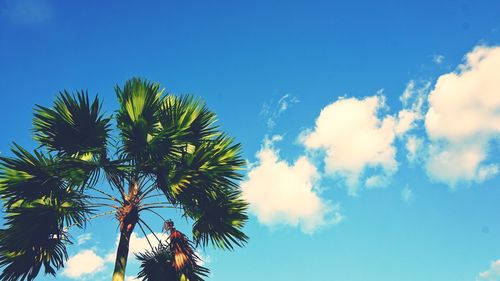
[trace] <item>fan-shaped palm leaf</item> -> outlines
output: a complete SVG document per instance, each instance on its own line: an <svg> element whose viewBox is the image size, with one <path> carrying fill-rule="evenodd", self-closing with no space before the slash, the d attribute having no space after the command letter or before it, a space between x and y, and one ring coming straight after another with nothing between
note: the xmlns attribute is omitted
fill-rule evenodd
<svg viewBox="0 0 500 281"><path fill-rule="evenodd" d="M233 249L234 245L241 246L248 241L248 237L241 231L248 218L246 212L248 205L241 197L240 191L234 190L226 190L208 194L203 198L196 197L186 209L186 214L194 220L193 229L193 235L196 243L205 246L209 243L220 248L229 249Z"/></svg>
<svg viewBox="0 0 500 281"><path fill-rule="evenodd" d="M199 265L200 259L193 250L193 245L186 236L177 230L173 229L166 244L162 244L150 251L136 255L137 259L141 262L141 270L138 275L143 281L150 280L167 280L190 281L202 281L210 274L208 269Z"/></svg>
<svg viewBox="0 0 500 281"><path fill-rule="evenodd" d="M89 184L89 179L97 176L92 174L97 170L98 165L90 161L71 158L56 159L36 151L32 154L27 151L15 143L12 152L16 157L0 157L0 183L1 197L4 201L5 206L9 207L15 203L25 200L29 202L61 192L65 193L67 187L76 188L80 187L85 183Z"/></svg>
<svg viewBox="0 0 500 281"><path fill-rule="evenodd" d="M232 249L234 245L241 246L249 239L241 230L248 218L246 214L247 204L242 200L235 181L241 178L239 171L244 163L240 155L240 144L232 144L232 139L222 135L212 140L200 143L198 147L193 147L191 153L185 153L169 170L167 175L159 175L160 187L169 198L173 198L173 202L180 204L185 209L185 214L195 220L193 231L196 242L206 247L209 241L220 248ZM162 182L169 183L162 186Z"/></svg>
<svg viewBox="0 0 500 281"><path fill-rule="evenodd" d="M148 159L150 155L148 145L150 141L156 133L159 122L159 111L161 103L161 96L163 92L160 88L159 84L150 82L137 78L133 78L125 83L123 89L117 86L114 88L120 105L117 115L118 128L120 129L124 146L122 151L131 159L140 162Z"/></svg>
<svg viewBox="0 0 500 281"><path fill-rule="evenodd" d="M142 278L143 281L166 280L180 280L177 273L172 265L173 263L173 256L170 248L165 245L160 244L158 247L152 250L137 254L136 257L141 264L140 267L141 269L138 275L138 278Z"/></svg>
<svg viewBox="0 0 500 281"><path fill-rule="evenodd" d="M8 209L6 215L6 229L0 232L0 266L5 268L0 276L0 280L13 280L24 279L33 280L43 264L46 272L55 276L55 270L61 268L67 259L66 244L70 243L63 227L73 225L84 226L87 215L91 213L84 196L70 189L66 189L32 201L25 200L19 201Z"/></svg>
<svg viewBox="0 0 500 281"><path fill-rule="evenodd" d="M170 197L176 198L181 193L185 191L187 196L191 191L197 192L193 189L215 191L222 189L237 189L236 181L242 178L239 172L244 164L240 154L241 145L237 144L233 144L232 139L222 134L216 138L209 141L202 142L198 146L190 145L190 149L186 150L176 161L167 161L168 166L165 173L159 172L157 176L160 181L159 188Z"/></svg>
<svg viewBox="0 0 500 281"><path fill-rule="evenodd" d="M216 119L216 114L208 109L205 103L198 99L196 99L192 96L178 96L168 95L163 100L163 101L160 113L160 121L162 126L162 130L171 134L175 134L178 141L185 143L191 143L195 144L201 141L210 139L218 134L218 126L215 125Z"/></svg>
<svg viewBox="0 0 500 281"><path fill-rule="evenodd" d="M0 231L0 267L4 268L0 280L13 280L24 279L33 280L43 264L46 272L55 275L55 270L61 268L67 258L65 244L70 242L64 230L64 226L73 225L84 226L86 217L91 213L85 198L77 189L72 188L71 183L76 182L76 176L65 174L64 170L60 170L55 159L37 152L33 155L16 145L12 151L16 157L12 158L2 157L0 161L1 166L0 183L1 197L4 201L6 220L6 229Z"/></svg>
<svg viewBox="0 0 500 281"><path fill-rule="evenodd" d="M100 113L101 105L97 97L91 102L86 92L77 92L76 95L72 95L65 91L60 93L56 99L52 108L49 108L38 105L35 110L33 122L34 130L35 134L34 139L50 150L65 155L83 155L88 153L100 155L105 154L110 126L110 118L106 118Z"/></svg>

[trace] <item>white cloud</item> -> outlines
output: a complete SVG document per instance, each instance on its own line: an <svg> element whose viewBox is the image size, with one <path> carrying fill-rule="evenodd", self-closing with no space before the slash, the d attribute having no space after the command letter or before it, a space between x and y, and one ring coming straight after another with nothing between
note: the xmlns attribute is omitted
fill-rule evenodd
<svg viewBox="0 0 500 281"><path fill-rule="evenodd" d="M407 186L402 190L401 195L401 197L404 202L408 202L413 199L414 195L413 191L412 190L409 186Z"/></svg>
<svg viewBox="0 0 500 281"><path fill-rule="evenodd" d="M481 164L486 159L487 155L485 149L486 144L480 143L471 143L453 142L451 143L432 144L429 149L429 157L426 165L427 173L436 181L447 183L452 187L461 182L471 181L480 183L494 176L498 171L497 165L493 164Z"/></svg>
<svg viewBox="0 0 500 281"><path fill-rule="evenodd" d="M482 272L477 276L476 281L499 281L500 279L500 260L496 260L496 261L491 262L490 267L487 271Z"/></svg>
<svg viewBox="0 0 500 281"><path fill-rule="evenodd" d="M90 233L86 233L79 235L77 238L77 245L79 246L83 244L92 239L92 234Z"/></svg>
<svg viewBox="0 0 500 281"><path fill-rule="evenodd" d="M205 266L211 263L211 256L205 254L197 250L196 249L195 253L199 258L198 265L203 266Z"/></svg>
<svg viewBox="0 0 500 281"><path fill-rule="evenodd" d="M133 276L126 276L125 279L125 281L139 281L142 280Z"/></svg>
<svg viewBox="0 0 500 281"><path fill-rule="evenodd" d="M400 100L403 106L403 111L408 111L412 113L415 121L423 119L423 112L425 101L431 86L431 81L424 81L418 82L414 80L410 80L407 84L405 89L403 93L400 98Z"/></svg>
<svg viewBox="0 0 500 281"><path fill-rule="evenodd" d="M269 130L275 127L277 119L287 110L294 104L299 102L298 98L289 94L285 94L279 99L277 103L272 102L264 104L260 114L266 119L266 124Z"/></svg>
<svg viewBox="0 0 500 281"><path fill-rule="evenodd" d="M324 160L327 174L339 175L345 179L351 195L356 195L359 187L359 181L363 179L366 187L374 187L387 184L392 175L398 170L398 164L395 158L396 150L394 143L396 136L401 136L408 132L413 127L413 123L416 119L416 114L411 108L400 111L397 118L383 112L386 108L384 95L377 95L361 99L353 98L341 98L322 109L313 130L303 132L300 138L303 144L309 149L321 149L325 151ZM374 173L368 177L365 173L371 167Z"/></svg>
<svg viewBox="0 0 500 281"><path fill-rule="evenodd" d="M289 107L290 106L295 103L297 103L300 101L295 97L290 95L290 94L286 94L280 98L278 102L278 113L280 113L280 114L288 109Z"/></svg>
<svg viewBox="0 0 500 281"><path fill-rule="evenodd" d="M461 182L482 182L498 173L498 167L494 164L488 163L490 143L500 135L500 79L498 79L498 69L500 69L500 47L489 47L479 46L466 55L464 64L460 65L456 71L440 76L428 99L429 108L425 118L425 126L428 136L432 143L426 166L428 175L433 179L453 186Z"/></svg>
<svg viewBox="0 0 500 281"><path fill-rule="evenodd" d="M432 60L435 64L439 64L438 65L443 63L445 58L443 55L434 55L432 59Z"/></svg>
<svg viewBox="0 0 500 281"><path fill-rule="evenodd" d="M133 232L130 237L129 252L128 261L135 261L135 254L151 250L151 246L149 244L150 242L153 247L157 247L159 243L158 239L164 242L168 240L168 234L164 233L157 233L153 234L151 233L146 236L141 237L135 232ZM116 249L114 249L108 253L105 258L106 262L114 263L116 258ZM119 233L115 243L115 248L119 245ZM137 229L140 226L136 226Z"/></svg>
<svg viewBox="0 0 500 281"><path fill-rule="evenodd" d="M87 249L79 252L75 255L69 258L64 269L62 273L63 275L73 279L80 279L84 276L92 275L101 271L105 269L105 260L96 254L93 250Z"/></svg>
<svg viewBox="0 0 500 281"><path fill-rule="evenodd" d="M285 224L296 227L300 227L303 232L310 233L327 224L338 223L342 219L338 205L334 205L320 197L318 184L320 176L316 168L306 157L302 156L292 164L279 158L279 151L273 147L273 142L281 139L281 137L275 137L271 140L266 139L262 148L257 154L258 163L253 166L248 173L248 179L241 183L244 197L250 204L251 211L255 214L260 222L267 225Z"/></svg>
<svg viewBox="0 0 500 281"><path fill-rule="evenodd" d="M402 109L398 114L398 121L395 126L395 131L396 135L401 136L405 134L407 132L414 128L415 124L415 120L416 121L418 117L415 112L406 109Z"/></svg>
<svg viewBox="0 0 500 281"><path fill-rule="evenodd" d="M162 241L164 244L167 240L169 236L165 233L157 233L153 234L151 233L146 236L144 236L140 237L136 232L133 232L131 236L129 249L130 253L130 254L134 254L146 251L147 250L151 250L151 248L149 244L150 243L153 247L157 247L159 243L158 239Z"/></svg>
<svg viewBox="0 0 500 281"><path fill-rule="evenodd" d="M423 157L424 149L423 145L424 143L423 139L413 135L407 137L405 147L407 151L407 158L410 163L414 163L420 161Z"/></svg>

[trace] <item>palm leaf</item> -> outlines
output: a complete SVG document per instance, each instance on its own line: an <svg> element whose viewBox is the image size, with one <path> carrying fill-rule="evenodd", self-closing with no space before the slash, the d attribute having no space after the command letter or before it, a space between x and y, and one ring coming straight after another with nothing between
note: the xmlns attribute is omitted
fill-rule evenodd
<svg viewBox="0 0 500 281"><path fill-rule="evenodd" d="M6 228L0 231L0 265L3 269L0 280L16 280L21 279L34 280L43 264L45 273L55 275L56 270L61 269L68 257L66 250L66 246L70 241L65 231L65 226L76 225L83 227L86 219L91 212L83 195L68 189L64 192L57 192L34 201L22 201L6 210Z"/></svg>
<svg viewBox="0 0 500 281"><path fill-rule="evenodd" d="M170 165L166 173L157 175L159 187L172 202L181 205L185 211L185 215L191 217L195 222L193 226L193 233L196 243L206 247L210 243L220 248L233 249L234 245L242 246L249 238L241 231L248 218L246 213L248 205L242 198L236 181L242 178L239 172L244 163L240 155L241 146L233 143L232 139L223 134L211 140L203 142L196 146L192 145L190 151L186 150L177 162L168 161Z"/></svg>
<svg viewBox="0 0 500 281"><path fill-rule="evenodd" d="M234 190L224 190L226 191L213 192L203 197L197 196L191 200L191 204L185 204L186 214L194 220L193 229L193 234L196 244L206 247L209 242L213 245L220 248L233 250L234 245L241 247L248 241L248 236L245 235L242 230L248 219L247 211L248 205L242 198L240 191Z"/></svg>
<svg viewBox="0 0 500 281"><path fill-rule="evenodd" d="M210 139L218 134L218 128L215 124L216 120L216 114L208 109L206 105L202 100L194 98L193 96L182 96L178 97L173 95L169 95L164 98L160 113L160 119L162 130L170 134L174 134L179 142L196 144L204 140Z"/></svg>
<svg viewBox="0 0 500 281"><path fill-rule="evenodd" d="M136 258L139 260L141 269L138 274L138 278L144 281L167 280L180 280L177 273L172 265L173 261L173 257L172 253L169 248L165 245L160 244L158 247L150 251L146 251L145 253L140 253L136 254Z"/></svg>
<svg viewBox="0 0 500 281"><path fill-rule="evenodd" d="M168 95L162 99L159 115L159 124L156 129L150 136L148 146L150 156L149 161L142 163L146 172L154 172L160 170L162 172L172 170L171 163L176 161L184 155L186 151L206 141L210 141L211 139L219 134L215 125L216 117L215 113L211 112L202 101L191 96L178 96Z"/></svg>
<svg viewBox="0 0 500 281"><path fill-rule="evenodd" d="M167 280L190 281L202 281L210 274L208 269L199 265L200 259L194 251L192 242L182 233L173 229L169 236L166 244L160 244L157 248L135 255L141 264L141 270L138 275L143 281L154 280Z"/></svg>
<svg viewBox="0 0 500 281"><path fill-rule="evenodd" d="M159 124L159 112L162 92L158 83L153 83L137 78L133 78L125 83L123 89L117 86L114 88L120 105L117 115L118 129L119 127L124 145L121 151L131 159L139 163L149 158L148 145L151 139L156 133L157 128Z"/></svg>
<svg viewBox="0 0 500 281"><path fill-rule="evenodd" d="M224 135L221 135L212 140L203 142L197 146L191 145L184 151L183 155L174 161L170 160L165 162L168 166L163 170L158 171L157 176L159 183L159 188L169 197L176 198L184 191L188 193L195 189L214 191L221 189L229 189L233 190L238 188L236 181L242 178L239 172L244 164L240 154L241 148L240 144L233 144L233 140Z"/></svg>
<svg viewBox="0 0 500 281"><path fill-rule="evenodd" d="M78 155L91 154L102 155L106 152L106 148L110 127L110 118L106 118L100 113L101 109L101 105L97 97L91 102L86 92L77 92L76 95L72 95L65 91L60 93L56 99L52 108L49 108L38 105L35 110L33 122L34 130L34 139L50 150L65 155Z"/></svg>
<svg viewBox="0 0 500 281"><path fill-rule="evenodd" d="M62 267L67 259L66 244L71 243L63 228L72 225L83 227L88 216L92 212L84 195L80 193L78 188L73 188L72 184L77 181L75 175L70 176L58 165L58 161L37 151L31 154L16 144L12 151L15 157L0 157L0 196L4 202L4 210L6 218L5 229L0 230L0 265L3 269L0 280L32 280L37 276L43 264L46 273L54 275L56 270Z"/></svg>
<svg viewBox="0 0 500 281"><path fill-rule="evenodd" d="M5 206L9 208L14 204L20 201L32 201L59 193L65 193L67 188L74 188L81 187L84 183L95 180L90 180L96 171L96 165L91 162L70 158L58 159L42 154L36 150L33 155L15 143L11 151L15 157L0 157L0 196L5 202Z"/></svg>

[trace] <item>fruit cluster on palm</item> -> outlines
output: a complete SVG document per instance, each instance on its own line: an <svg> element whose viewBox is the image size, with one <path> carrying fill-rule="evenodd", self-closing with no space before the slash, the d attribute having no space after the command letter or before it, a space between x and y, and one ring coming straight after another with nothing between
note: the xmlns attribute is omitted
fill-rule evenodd
<svg viewBox="0 0 500 281"><path fill-rule="evenodd" d="M131 235L137 225L143 233L154 231L140 216L146 211L162 219L169 238L151 246L151 250L137 255L141 265L139 276L143 280L200 280L207 275L208 269L200 266L198 257L193 250L195 246L205 247L210 244L226 250L243 244L248 240L242 229L247 219L247 204L242 198L238 183L241 178L240 171L244 163L240 153L240 144L235 144L216 124L216 115L201 101L190 96L177 96L165 94L158 84L135 78L126 82L124 86L114 88L120 105L113 118L101 113L101 103L97 97L91 101L85 92L59 94L52 107L36 106L33 124L34 138L41 146L31 153L14 143L11 157L0 157L0 191L5 217L5 226L0 231L0 280L33 280L44 266L45 273L55 275L68 258L66 247L71 241L68 231L73 227L84 228L88 220L106 215L116 215L120 235L112 280L124 280ZM192 241L176 229L167 216L172 209L180 210L184 216L192 220ZM112 125L116 127L118 133L113 134Z"/></svg>

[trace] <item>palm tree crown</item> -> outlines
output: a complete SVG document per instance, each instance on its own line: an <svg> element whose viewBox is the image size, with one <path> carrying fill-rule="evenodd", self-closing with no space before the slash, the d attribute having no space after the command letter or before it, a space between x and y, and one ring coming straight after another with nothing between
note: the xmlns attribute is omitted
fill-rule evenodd
<svg viewBox="0 0 500 281"><path fill-rule="evenodd" d="M33 126L34 138L41 146L33 152L29 152L17 144L13 145L11 157L0 157L0 190L5 216L5 228L0 230L0 280L33 280L43 267L46 274L55 275L68 258L66 247L71 241L67 231L72 227L84 228L88 220L110 214L116 215L120 231L113 280L124 280L131 234L137 224L144 233L152 228L140 217L143 212L149 212L162 218L169 238L147 252L136 255L142 266L139 276L143 280L203 280L209 270L199 265L199 258L192 249L197 246L205 247L210 244L223 249L231 249L235 246L243 246L249 238L241 231L247 219L247 204L242 198L238 183L244 163L240 153L241 147L216 126L216 116L201 100L188 96L165 95L159 84L133 77L122 87L114 87L120 107L114 117L119 135L112 135L112 118L102 113L99 98L90 100L86 92L69 93L65 91L59 94L52 107L37 106L34 113ZM169 208L179 209L184 216L192 219L192 241L176 229L172 221L165 219ZM109 190L100 189L97 183L108 182ZM164 197L163 203L150 199Z"/></svg>

